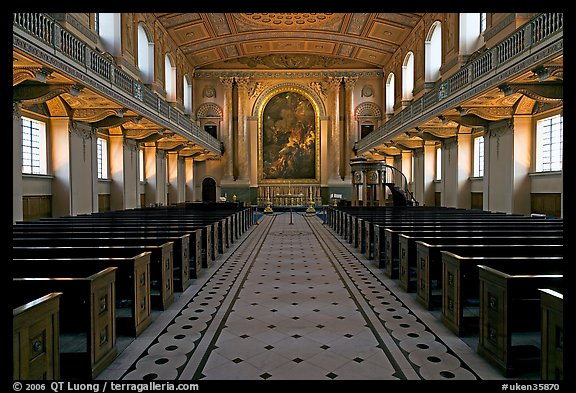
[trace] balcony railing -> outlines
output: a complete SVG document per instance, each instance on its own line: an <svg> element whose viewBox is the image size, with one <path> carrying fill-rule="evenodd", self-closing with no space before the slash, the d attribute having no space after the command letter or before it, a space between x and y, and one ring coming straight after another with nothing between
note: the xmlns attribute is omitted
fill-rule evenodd
<svg viewBox="0 0 576 393"><path fill-rule="evenodd" d="M39 40L43 43L53 48L56 53L61 53L84 68L94 73L114 87L136 99L148 110L174 126L173 131L186 137L190 135L200 144L218 154L222 154L220 141L199 127L186 116L155 94L147 87L116 66L112 61L102 54L89 47L86 43L64 28L48 15L40 13L13 13L13 25L29 35Z"/></svg>
<svg viewBox="0 0 576 393"><path fill-rule="evenodd" d="M551 38L563 29L563 13L542 13L521 27L501 42L467 65L446 80L438 84L433 89L417 100L413 102L386 122L362 139L357 144L358 151L363 152L376 146L378 142L404 131L402 128L408 123L415 120L450 96L454 96L498 68L513 60L522 54L531 52L534 47Z"/></svg>

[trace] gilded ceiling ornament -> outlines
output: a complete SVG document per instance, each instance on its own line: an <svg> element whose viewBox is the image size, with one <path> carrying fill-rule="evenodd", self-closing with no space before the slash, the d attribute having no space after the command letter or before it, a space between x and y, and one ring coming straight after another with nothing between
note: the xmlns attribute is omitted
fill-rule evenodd
<svg viewBox="0 0 576 393"><path fill-rule="evenodd" d="M316 27L323 27L337 25L341 25L342 15L331 13L240 13L235 15L237 19L242 21L250 25L268 28L275 27L281 28L290 27L299 28L303 27L307 28Z"/></svg>

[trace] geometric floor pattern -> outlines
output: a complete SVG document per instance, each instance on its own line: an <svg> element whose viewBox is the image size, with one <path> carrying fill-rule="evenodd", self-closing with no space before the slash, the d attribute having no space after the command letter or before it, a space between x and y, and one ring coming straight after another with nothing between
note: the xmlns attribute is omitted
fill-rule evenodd
<svg viewBox="0 0 576 393"><path fill-rule="evenodd" d="M419 311L411 298L394 289L395 284L350 248L315 215L280 213L265 216L247 232L189 287L169 309L163 312L145 332L126 347L118 357L97 379L112 380L433 380L505 379L480 358L469 346L442 327L431 313Z"/></svg>

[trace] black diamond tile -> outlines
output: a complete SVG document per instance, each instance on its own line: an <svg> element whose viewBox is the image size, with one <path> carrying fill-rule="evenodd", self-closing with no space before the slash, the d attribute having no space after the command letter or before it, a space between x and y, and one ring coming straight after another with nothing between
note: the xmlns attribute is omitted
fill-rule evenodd
<svg viewBox="0 0 576 393"><path fill-rule="evenodd" d="M326 373L326 377L330 378L331 379L335 379L338 375L331 372L327 374Z"/></svg>
<svg viewBox="0 0 576 393"><path fill-rule="evenodd" d="M304 359L296 358L292 360L293 362L298 363L302 362L303 360Z"/></svg>
<svg viewBox="0 0 576 393"><path fill-rule="evenodd" d="M292 291L291 294L296 294L299 292L295 291Z"/></svg>
<svg viewBox="0 0 576 393"><path fill-rule="evenodd" d="M326 350L330 348L331 347L327 345L323 345L319 348Z"/></svg>
<svg viewBox="0 0 576 393"><path fill-rule="evenodd" d="M265 349L270 350L274 348L274 346L270 345L268 345L264 347Z"/></svg>
<svg viewBox="0 0 576 393"><path fill-rule="evenodd" d="M301 319L299 317L295 316L291 318L294 320L296 320Z"/></svg>
<svg viewBox="0 0 576 393"><path fill-rule="evenodd" d="M249 320L253 320L254 318L250 316L245 318L245 319Z"/></svg>
<svg viewBox="0 0 576 393"><path fill-rule="evenodd" d="M243 361L243 359L237 358L236 358L232 360L234 363L239 363Z"/></svg>
<svg viewBox="0 0 576 393"><path fill-rule="evenodd" d="M298 305L298 303L294 302L295 303L290 303L293 305Z"/></svg>
<svg viewBox="0 0 576 393"><path fill-rule="evenodd" d="M352 359L358 363L360 363L364 361L365 360L359 357L355 357L357 358Z"/></svg>
<svg viewBox="0 0 576 393"><path fill-rule="evenodd" d="M316 312L320 312L320 310L319 309L315 309L312 311Z"/></svg>
<svg viewBox="0 0 576 393"><path fill-rule="evenodd" d="M251 303L252 306L258 305L258 303Z"/></svg>
<svg viewBox="0 0 576 393"><path fill-rule="evenodd" d="M336 318L343 320L341 319L345 319L345 317L343 316L339 316Z"/></svg>
<svg viewBox="0 0 576 393"><path fill-rule="evenodd" d="M334 305L338 305L340 303L336 302L334 302L330 304Z"/></svg>
<svg viewBox="0 0 576 393"><path fill-rule="evenodd" d="M279 310L275 309L273 309L269 311L273 312L277 312Z"/></svg>
<svg viewBox="0 0 576 393"><path fill-rule="evenodd" d="M261 378L265 380L271 377L272 375L268 373L264 373L260 375Z"/></svg>
<svg viewBox="0 0 576 393"><path fill-rule="evenodd" d="M318 328L321 328L326 327L324 325L320 324L315 326Z"/></svg>
<svg viewBox="0 0 576 393"><path fill-rule="evenodd" d="M250 337L250 336L246 334L242 334L244 335L238 336L244 339Z"/></svg>
<svg viewBox="0 0 576 393"><path fill-rule="evenodd" d="M296 339L297 339L301 337L303 337L297 334L296 334L291 336Z"/></svg>
<svg viewBox="0 0 576 393"><path fill-rule="evenodd" d="M276 327L276 325L268 325L268 327L272 329Z"/></svg>
<svg viewBox="0 0 576 393"><path fill-rule="evenodd" d="M354 336L351 334L345 334L344 336L348 338L350 338Z"/></svg>

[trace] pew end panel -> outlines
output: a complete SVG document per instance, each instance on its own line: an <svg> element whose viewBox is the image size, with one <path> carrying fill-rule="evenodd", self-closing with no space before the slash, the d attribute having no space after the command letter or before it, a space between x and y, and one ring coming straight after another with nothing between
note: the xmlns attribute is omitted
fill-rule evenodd
<svg viewBox="0 0 576 393"><path fill-rule="evenodd" d="M12 284L15 292L24 292L30 294L36 294L55 291L62 293L60 305L59 322L60 333L59 337L60 345L60 368L62 378L82 378L93 379L105 369L116 357L118 353L116 334L115 311L115 279L116 267L108 267L92 275L83 277L75 277L71 275L66 277L22 278L12 278Z"/></svg>
<svg viewBox="0 0 576 393"><path fill-rule="evenodd" d="M13 380L60 380L60 365L59 320L60 298L63 292L52 292L27 302L13 309L13 354L12 358Z"/></svg>
<svg viewBox="0 0 576 393"><path fill-rule="evenodd" d="M480 305L480 328L477 352L489 362L499 369L505 377L513 377L529 372L539 372L541 359L539 345L541 334L541 309L539 288L544 287L558 289L563 288L563 274L530 274L520 266L499 270L483 265L479 265ZM538 340L533 340L536 335Z"/></svg>
<svg viewBox="0 0 576 393"><path fill-rule="evenodd" d="M563 318L563 294L557 291L547 288L540 288L541 304L541 330L542 334L541 339L541 379L546 380L564 380L563 370L564 360L563 354L564 350L564 340L563 333L564 327Z"/></svg>

